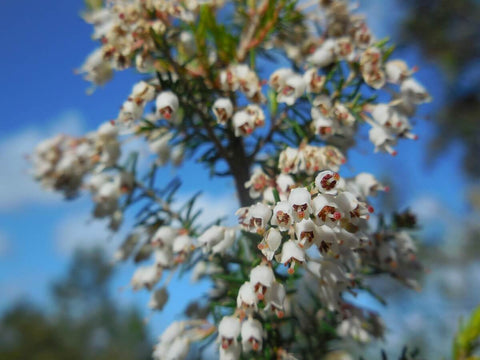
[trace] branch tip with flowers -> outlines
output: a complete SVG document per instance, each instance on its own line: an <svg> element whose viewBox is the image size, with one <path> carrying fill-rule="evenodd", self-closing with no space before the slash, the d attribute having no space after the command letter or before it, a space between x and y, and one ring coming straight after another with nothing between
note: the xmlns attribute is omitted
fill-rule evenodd
<svg viewBox="0 0 480 360"><path fill-rule="evenodd" d="M168 287L175 273L190 272L193 280L209 277L212 287L206 299L193 300L186 319L172 323L161 336L153 354L154 359L185 359L195 342L205 351L216 340L219 359L317 359L327 354L330 341L350 337L363 343L383 335L384 327L379 315L352 303L345 295L367 290L383 303L383 298L368 285L369 277L387 273L411 288L419 288L416 279L422 268L416 258L416 245L410 234L416 227L412 213L396 214L388 224L381 215L376 228L368 223L374 210L369 199L387 188L368 172L348 178L340 175L349 150L355 145L359 128L368 126L374 151L395 155L398 140L416 139L410 120L418 105L431 100L426 90L413 77L414 71L403 60L391 59L394 47L386 40L376 40L364 19L344 0L327 0L301 3L291 0L240 1L202 0L175 1L159 0L93 0L83 18L94 27L93 39L100 44L78 71L95 86L105 85L115 72L134 68L144 78L133 86L114 121L106 121L95 131L78 138L60 134L39 144L32 158L34 176L44 187L61 193L69 200L87 190L94 201L93 217L109 220L111 231L118 231L126 215L134 217L134 227L114 255L117 262L133 258L139 265L131 280L132 290L152 290L149 308L160 311L168 301ZM181 183L178 179L162 185L157 173L168 163L178 167L186 160L203 163L212 176L229 176L234 180L240 208L236 213L240 225L228 226L218 219L207 225L199 222L198 193L180 206L175 202ZM150 167L138 166L140 153L133 153L123 162L122 146L133 139L146 141L152 154Z"/></svg>

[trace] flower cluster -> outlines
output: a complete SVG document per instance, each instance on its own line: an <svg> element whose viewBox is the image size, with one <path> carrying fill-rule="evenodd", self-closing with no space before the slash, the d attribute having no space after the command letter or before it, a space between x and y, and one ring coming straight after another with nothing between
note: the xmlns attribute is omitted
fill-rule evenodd
<svg viewBox="0 0 480 360"><path fill-rule="evenodd" d="M45 188L54 190L63 193L65 197L70 198L76 196L83 182L84 176L88 173L94 170L100 170L115 165L120 156L120 144L117 137L118 132L114 125L108 122L101 125L98 130L80 138L75 138L64 135L59 135L41 142L36 148L32 159L33 165L33 173L35 177Z"/></svg>
<svg viewBox="0 0 480 360"><path fill-rule="evenodd" d="M352 179L343 180L335 171L323 170L316 175L314 185L310 190L304 187L292 187L286 191L287 198L270 205L261 202L238 210L240 224L244 230L260 234L262 238L258 246L264 257L264 263L252 269L250 273L250 279L240 287L237 299L237 307L238 319L234 322L230 316L221 321L230 324L228 328L240 328L240 319L246 315L250 318L242 324L242 343L244 352L261 349L263 331L260 323L252 318L253 314L262 314L271 310L279 317L283 317L286 297L286 291L281 282L277 282L273 269L275 262L288 266L288 273L293 274L298 266L304 267L313 276L319 280L319 295L326 308L333 310L340 310L344 304L340 294L350 286L354 278L353 274L359 267L360 259L356 253L362 249L371 249L373 244L369 241L367 221L373 208L367 204L366 198L385 188L369 174L361 174ZM226 335L220 334L223 349L236 346L237 331L235 337L227 336L229 332L225 331ZM257 171L249 183L265 182L265 175ZM250 330L250 344L245 344L243 326ZM264 303L260 311L258 302Z"/></svg>
<svg viewBox="0 0 480 360"><path fill-rule="evenodd" d="M155 359L181 360L187 358L191 343L212 340L216 333L220 359L232 360L251 355L264 358L293 359L296 351L319 356L306 337L315 336L320 348L327 348L321 339L347 336L363 342L381 335L384 327L377 315L348 302L344 295L362 289L365 278L377 273L387 273L411 287L418 288L415 278L421 268L415 257L416 248L407 227L380 222L375 232L368 220L374 211L369 198L389 189L367 172L348 179L339 175L361 127L369 126L369 139L377 150L395 155L398 139L416 139L411 122L418 105L430 101L430 95L414 77L416 70L401 60L391 58L393 48L384 40L377 40L363 19L344 0L323 0L315 2L256 1L226 3L220 0L107 0L89 10L83 18L93 26L93 37L100 45L78 70L94 85L106 84L116 70L134 69L143 75L123 100L118 115L82 138L59 135L39 144L32 158L34 177L47 189L55 190L72 199L82 188L90 191L94 204L93 217L110 219L109 229L118 230L128 209L135 209L135 225L114 256L115 260L141 263L130 280L132 290L151 290L149 308L162 311L169 299L168 286L176 272L191 271L193 281L207 277L213 286L204 305L200 300L188 308L189 320L175 321L161 336L153 354ZM233 176L240 201L237 226L226 226L219 220L200 225L195 196L180 206L174 203L180 184L174 180L162 187L166 176L155 176L167 162L177 167L186 159L204 164L212 175ZM131 153L126 161L120 160L122 144L132 141L143 140L155 158L140 151ZM328 327L311 326L315 322L330 322ZM285 324L289 325L290 332L277 331ZM326 337L323 328L331 329Z"/></svg>
<svg viewBox="0 0 480 360"><path fill-rule="evenodd" d="M123 70L132 66L138 71L144 73L154 71L158 66L155 59L156 47L155 40L151 35L151 31L158 35L171 35L169 28L179 20L189 23L193 23L196 15L200 9L200 5L207 4L211 6L223 6L223 1L214 0L208 1L203 0L179 1L149 0L145 1L125 1L112 1L110 6L86 13L84 17L86 22L92 24L94 28L93 39L101 41L102 46L90 55L80 70L85 75L86 79L97 84L102 84L109 80L112 75L112 70ZM177 33L174 38L179 41L183 48L190 51L194 51L191 46L191 38L188 33Z"/></svg>
<svg viewBox="0 0 480 360"><path fill-rule="evenodd" d="M174 271L189 260L194 252L198 250L205 254L223 254L230 249L236 238L236 229L215 225L208 228L197 237L186 229L169 226L151 227L138 229L127 238L114 257L119 261L123 261L129 258L136 248L140 246L142 260L153 256L153 260L151 264L138 267L131 279L131 286L133 290L147 289L152 290L162 278L164 271ZM152 293L149 305L152 309L161 310L168 301L168 293L166 287L169 281L168 279L163 286L157 289ZM213 263L198 262L191 277L196 280L203 276L219 272Z"/></svg>
<svg viewBox="0 0 480 360"><path fill-rule="evenodd" d="M328 168L338 172L339 167L346 162L346 159L340 150L333 146L316 147L316 146L305 145L298 149L288 147L280 153L278 164L278 168L282 173L289 174L307 173L308 175L312 175L322 169Z"/></svg>
<svg viewBox="0 0 480 360"><path fill-rule="evenodd" d="M183 321L173 322L163 333L159 338L159 341L154 350L153 355L153 360L171 360L184 359L188 354L192 342L198 341L210 335L214 329L208 322L199 320L197 321L191 320L193 321Z"/></svg>
<svg viewBox="0 0 480 360"><path fill-rule="evenodd" d="M239 64L228 67L220 72L219 79L221 89L225 91L239 91L245 95L250 101L257 102L264 100L264 98L261 92L261 85L258 77L255 71L252 71L246 64Z"/></svg>

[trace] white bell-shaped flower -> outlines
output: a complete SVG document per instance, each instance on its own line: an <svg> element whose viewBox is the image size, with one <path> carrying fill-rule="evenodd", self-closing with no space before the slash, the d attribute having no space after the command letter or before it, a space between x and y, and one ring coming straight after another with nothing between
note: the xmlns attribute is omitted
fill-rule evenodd
<svg viewBox="0 0 480 360"><path fill-rule="evenodd" d="M323 283L329 286L336 288L337 291L341 291L350 284L350 280L346 273L346 272L340 261L335 259L325 259L325 258L317 262L309 262L308 266L310 272L320 279Z"/></svg>
<svg viewBox="0 0 480 360"><path fill-rule="evenodd" d="M242 228L243 230L248 231L250 227L250 207L242 207L235 212L235 214L238 218L238 222Z"/></svg>
<svg viewBox="0 0 480 360"><path fill-rule="evenodd" d="M272 260L275 253L281 245L282 239L282 235L278 230L274 228L270 228L265 234L262 240L259 244L258 247L267 260L270 261Z"/></svg>
<svg viewBox="0 0 480 360"><path fill-rule="evenodd" d="M279 192L281 199L282 200L286 200L287 196L291 189L295 184L293 177L287 174L283 173L281 173L276 179L277 188Z"/></svg>
<svg viewBox="0 0 480 360"><path fill-rule="evenodd" d="M235 73L235 69L233 67L229 67L229 68L222 70L219 75L219 78L221 89L225 91L234 91L238 89L239 85L237 77Z"/></svg>
<svg viewBox="0 0 480 360"><path fill-rule="evenodd" d="M375 39L370 29L366 24L364 21L361 21L356 24L354 31L353 38L355 42L356 46L362 49L366 48L372 44L375 40ZM342 358L342 360L348 360L346 359Z"/></svg>
<svg viewBox="0 0 480 360"><path fill-rule="evenodd" d="M243 110L244 111L239 111L234 114L232 119L235 135L237 137L250 135L253 132L254 128L254 120L247 112Z"/></svg>
<svg viewBox="0 0 480 360"><path fill-rule="evenodd" d="M380 103L373 106L373 111L372 109L371 114L374 120L379 124L383 126L389 127L393 127L392 120L392 109L389 104L386 104Z"/></svg>
<svg viewBox="0 0 480 360"><path fill-rule="evenodd" d="M120 196L120 190L118 186L115 182L111 181L113 182L107 182L105 183L99 188L98 193L98 201L108 201L116 199Z"/></svg>
<svg viewBox="0 0 480 360"><path fill-rule="evenodd" d="M355 316L353 316L343 320L337 328L337 332L339 336L346 337L350 337L357 341L362 342L367 342L371 339L369 333L365 330L365 326L359 318Z"/></svg>
<svg viewBox="0 0 480 360"><path fill-rule="evenodd" d="M284 287L281 283L277 282L273 282L271 286L267 291L265 295L265 304L266 304L264 309L267 311L273 311L281 319L284 315L284 303L286 295L286 291Z"/></svg>
<svg viewBox="0 0 480 360"><path fill-rule="evenodd" d="M297 245L301 248L307 249L311 247L316 242L318 237L315 223L310 219L303 219L303 220L295 224L295 230L297 242Z"/></svg>
<svg viewBox="0 0 480 360"><path fill-rule="evenodd" d="M237 339L240 335L241 323L239 318L234 316L224 316L220 322L218 326L218 340L221 344L221 348L226 349L233 345L237 344Z"/></svg>
<svg viewBox="0 0 480 360"><path fill-rule="evenodd" d="M159 248L167 246L171 246L173 243L178 234L178 230L173 228L169 226L160 226L156 231L152 237L150 241L151 245L154 247L159 247Z"/></svg>
<svg viewBox="0 0 480 360"><path fill-rule="evenodd" d="M376 254L380 263L383 268L395 268L398 266L397 259L397 255L396 251L394 247L396 242L392 241L385 240L380 242L376 249Z"/></svg>
<svg viewBox="0 0 480 360"><path fill-rule="evenodd" d="M255 351L262 351L263 340L264 334L262 324L257 320L252 318L248 318L247 320L243 322L241 330L242 344L243 350L244 352Z"/></svg>
<svg viewBox="0 0 480 360"><path fill-rule="evenodd" d="M220 347L219 352L219 360L236 360L240 359L241 352L241 348L240 344L236 343L231 345L226 349L222 347Z"/></svg>
<svg viewBox="0 0 480 360"><path fill-rule="evenodd" d="M385 62L385 69L387 81L391 83L398 84L409 77L412 72L408 67L408 65L402 60L397 59L393 60Z"/></svg>
<svg viewBox="0 0 480 360"><path fill-rule="evenodd" d="M346 160L345 156L342 153L339 149L333 146L328 145L320 148L320 153L324 167L329 169L333 171L338 171L340 166L341 165L345 164Z"/></svg>
<svg viewBox="0 0 480 360"><path fill-rule="evenodd" d="M311 212L310 202L311 200L311 195L309 191L305 188L296 188L292 189L289 195L288 200L289 205L292 207L293 211L294 221L300 221L305 218L308 218Z"/></svg>
<svg viewBox="0 0 480 360"><path fill-rule="evenodd" d="M276 92L280 91L280 89L284 87L287 78L294 74L294 73L291 68L280 68L275 71L270 75L269 82L270 87Z"/></svg>
<svg viewBox="0 0 480 360"><path fill-rule="evenodd" d="M338 191L337 189L337 185L340 179L339 174L330 170L326 170L320 172L315 179L315 184L320 193L325 194L332 195L336 195Z"/></svg>
<svg viewBox="0 0 480 360"><path fill-rule="evenodd" d="M279 162L278 168L285 174L291 173L295 173L298 171L299 157L299 149L288 147L280 153Z"/></svg>
<svg viewBox="0 0 480 360"><path fill-rule="evenodd" d="M216 225L213 225L204 232L198 239L198 243L208 252L214 246L219 243L224 239L225 235L225 227L220 226Z"/></svg>
<svg viewBox="0 0 480 360"><path fill-rule="evenodd" d="M84 74L84 79L92 82L97 85L103 85L111 79L113 75L112 67L109 61L105 60L102 48L100 46L88 56L84 63L78 71L80 74Z"/></svg>
<svg viewBox="0 0 480 360"><path fill-rule="evenodd" d="M174 340L182 335L185 330L185 325L186 325L185 321L176 321L172 323L167 327L167 328L159 337L159 343L157 346L161 347L167 345L165 346L170 346Z"/></svg>
<svg viewBox="0 0 480 360"><path fill-rule="evenodd" d="M174 260L173 253L171 249L172 248L162 247L163 248L156 249L154 252L155 263L157 267L162 268L168 268L173 265Z"/></svg>
<svg viewBox="0 0 480 360"><path fill-rule="evenodd" d="M308 57L306 61L313 65L321 68L329 65L333 63L336 58L335 54L336 42L334 39L328 39L323 42L321 46L315 50L315 52Z"/></svg>
<svg viewBox="0 0 480 360"><path fill-rule="evenodd" d="M313 126L315 130L315 132L321 139L325 140L329 138L335 134L336 130L336 125L332 119L322 115L322 114L318 113L313 119ZM314 110L313 108L312 111Z"/></svg>
<svg viewBox="0 0 480 360"><path fill-rule="evenodd" d="M214 103L212 109L218 123L222 124L226 124L227 120L231 118L233 114L233 105L230 99L228 98L218 98Z"/></svg>
<svg viewBox="0 0 480 360"><path fill-rule="evenodd" d="M250 231L258 232L259 233L263 233L270 221L272 215L272 211L269 206L262 203L257 203L251 206L249 211L250 217Z"/></svg>
<svg viewBox="0 0 480 360"><path fill-rule="evenodd" d="M272 284L275 280L275 276L273 271L271 267L267 265L258 265L251 270L250 275L250 283L254 286L254 290L259 300L263 300L266 292L268 288L270 288Z"/></svg>
<svg viewBox="0 0 480 360"><path fill-rule="evenodd" d="M386 80L386 76L383 70L382 65L382 54L380 49L376 47L370 47L361 54L360 61L360 66L362 74L364 80L367 84L375 89L381 89L385 84Z"/></svg>
<svg viewBox="0 0 480 360"><path fill-rule="evenodd" d="M321 253L327 253L331 249L334 253L338 253L338 246L335 231L330 227L326 225L317 226L317 233L318 237L317 244L318 248Z"/></svg>
<svg viewBox="0 0 480 360"><path fill-rule="evenodd" d="M311 112L312 118L315 118L321 115L325 116L329 115L330 112L332 108L332 102L329 96L325 95L320 95L315 97L312 103L312 108Z"/></svg>
<svg viewBox="0 0 480 360"><path fill-rule="evenodd" d="M353 214L354 212L358 212L358 207L363 206L352 192L344 191L337 196L336 195L335 202L340 210L344 215L356 216L360 214ZM372 211L373 213L373 209L372 207Z"/></svg>
<svg viewBox="0 0 480 360"><path fill-rule="evenodd" d="M374 125L369 131L369 138L371 142L375 145L375 152L380 151L384 151L389 153L394 156L398 154L393 148L396 143L396 139L390 131L385 127L378 125Z"/></svg>
<svg viewBox="0 0 480 360"><path fill-rule="evenodd" d="M424 87L419 82L412 78L409 78L402 82L400 88L401 94L412 101L416 104L419 104L431 101L431 97Z"/></svg>
<svg viewBox="0 0 480 360"><path fill-rule="evenodd" d="M171 360L186 360L187 356L190 349L190 340L185 336L177 337L169 347L166 353L164 358L161 357L160 359Z"/></svg>
<svg viewBox="0 0 480 360"><path fill-rule="evenodd" d="M353 188L355 193L363 199L365 199L368 197L377 195L377 191L388 191L388 187L383 186L372 174L368 173L360 173L355 176L353 183Z"/></svg>
<svg viewBox="0 0 480 360"><path fill-rule="evenodd" d="M337 207L333 197L328 195L319 194L312 201L312 205L314 217L314 220L317 225L326 225L331 227L335 227L338 223L338 221L342 218L342 214Z"/></svg>
<svg viewBox="0 0 480 360"><path fill-rule="evenodd" d="M158 95L156 99L156 103L157 113L163 118L169 121L175 121L175 116L178 110L179 106L179 101L177 95L170 91L163 91Z"/></svg>
<svg viewBox="0 0 480 360"><path fill-rule="evenodd" d="M349 62L350 62L354 61L355 57L355 47L350 37L346 36L339 38L336 39L335 55L336 54L339 59L343 59Z"/></svg>
<svg viewBox="0 0 480 360"><path fill-rule="evenodd" d="M255 292L254 286L250 282L246 282L241 285L237 297L237 308L245 310L247 313L251 313L252 311L257 310L257 306L258 298Z"/></svg>
<svg viewBox="0 0 480 360"><path fill-rule="evenodd" d="M145 266L137 268L131 279L131 286L135 291L140 289L144 287L150 290L159 280L162 274L161 270L154 264L149 266Z"/></svg>
<svg viewBox="0 0 480 360"><path fill-rule="evenodd" d="M354 125L355 121L355 118L351 113L347 106L339 102L336 102L333 107L331 113L332 115L341 125L350 127Z"/></svg>
<svg viewBox="0 0 480 360"><path fill-rule="evenodd" d="M118 141L114 140L115 141L110 141L102 145L100 157L99 162L100 163L104 166L104 168L108 167L115 166L121 154L120 144Z"/></svg>
<svg viewBox="0 0 480 360"><path fill-rule="evenodd" d="M236 232L235 229L225 229L225 231L224 238L219 242L212 247L211 252L214 254L223 254L232 247L235 241L236 236Z"/></svg>
<svg viewBox="0 0 480 360"><path fill-rule="evenodd" d="M259 105L255 104L249 104L245 109L244 111L251 117L251 120L255 128L264 126L265 122L265 115L262 109Z"/></svg>
<svg viewBox="0 0 480 360"><path fill-rule="evenodd" d="M283 263L285 266L289 265L288 273L293 275L296 263L302 264L305 260L305 254L304 250L299 247L293 240L289 240L283 244L282 251L279 262Z"/></svg>
<svg viewBox="0 0 480 360"><path fill-rule="evenodd" d="M154 86L151 85L144 81L140 81L140 82L134 85L133 87L131 96L135 99L139 99L142 101L148 102L153 100L155 96L155 90Z"/></svg>
<svg viewBox="0 0 480 360"><path fill-rule="evenodd" d="M336 237L340 246L344 248L353 249L358 248L360 245L360 238L356 235L358 234L353 234L342 228L340 228L340 229L336 231Z"/></svg>
<svg viewBox="0 0 480 360"><path fill-rule="evenodd" d="M112 215L118 208L118 200L121 194L118 184L112 181L102 184L94 198L95 204L96 204L93 213L94 217L99 218L103 218Z"/></svg>
<svg viewBox="0 0 480 360"><path fill-rule="evenodd" d="M326 79L326 77L318 74L318 69L316 68L311 68L305 72L303 76L304 80L306 84L306 91L309 93L320 93L322 90L324 86Z"/></svg>
<svg viewBox="0 0 480 360"><path fill-rule="evenodd" d="M144 108L142 103L138 103L135 101L128 100L123 103L123 104L120 110L117 120L121 123L127 123L127 124L138 119L142 116L144 109Z"/></svg>
<svg viewBox="0 0 480 360"><path fill-rule="evenodd" d="M272 186L267 186L262 193L263 202L267 204L272 205L276 203L276 198L274 194L275 188Z"/></svg>
<svg viewBox="0 0 480 360"><path fill-rule="evenodd" d="M89 191L94 195L96 195L101 187L105 184L111 181L111 177L106 173L104 172L100 172L102 173L95 173L90 177L86 183L86 185Z"/></svg>
<svg viewBox="0 0 480 360"><path fill-rule="evenodd" d="M113 121L107 121L100 125L97 131L98 137L99 135L100 140L104 141L108 141L116 139L120 130L118 128Z"/></svg>
<svg viewBox="0 0 480 360"><path fill-rule="evenodd" d="M293 75L288 76L285 81L285 85L281 88L277 96L277 101L280 103L285 103L290 106L294 104L296 100L304 94L306 89L306 85L305 81L301 75L295 74L291 74Z"/></svg>
<svg viewBox="0 0 480 360"><path fill-rule="evenodd" d="M245 183L245 188L249 189L249 194L251 198L257 198L261 195L265 188L271 183L271 179L265 174L261 168L256 168L251 176L249 181Z"/></svg>
<svg viewBox="0 0 480 360"><path fill-rule="evenodd" d="M240 90L245 94L247 98L251 99L255 97L261 91L260 84L257 74L253 71L245 64L239 64L235 65L234 72L239 85Z"/></svg>
<svg viewBox="0 0 480 360"><path fill-rule="evenodd" d="M176 254L174 261L177 263L183 262L195 247L193 243L193 239L188 235L184 234L184 235L177 236L174 240L172 250L174 254Z"/></svg>
<svg viewBox="0 0 480 360"><path fill-rule="evenodd" d="M409 261L413 261L416 257L415 254L417 250L417 246L411 236L405 231L401 231L396 233L394 239L397 245L397 248L400 255L407 258Z"/></svg>
<svg viewBox="0 0 480 360"><path fill-rule="evenodd" d="M288 231L294 220L292 206L286 201L279 201L275 206L273 210L273 215L271 220L271 224L277 226L282 231Z"/></svg>

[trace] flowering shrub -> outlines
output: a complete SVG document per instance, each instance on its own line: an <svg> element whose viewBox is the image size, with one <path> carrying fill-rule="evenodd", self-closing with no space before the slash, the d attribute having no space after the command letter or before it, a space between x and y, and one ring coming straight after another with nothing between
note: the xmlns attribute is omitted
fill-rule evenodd
<svg viewBox="0 0 480 360"><path fill-rule="evenodd" d="M185 320L172 323L161 336L152 356L157 359L185 359L193 342L206 345L216 339L220 359L256 358L317 359L326 354L328 341L350 337L361 342L383 335L384 327L379 316L348 301L343 295L361 290L372 291L364 280L385 272L411 288L418 288L415 278L421 267L415 256L416 246L409 233L415 224L411 213L397 214L390 223L378 220L375 227L368 223L374 210L368 201L379 192L388 188L367 172L348 179L339 175L360 128L366 126L375 151L396 155L395 145L401 140L416 139L409 121L418 105L431 100L427 92L413 77L415 71L402 60L391 59L393 48L386 40L376 39L363 18L344 0L301 2L290 0L234 1L198 0L114 0L103 3L91 1L84 18L94 26L93 38L100 44L78 71L95 86L106 84L115 72L133 68L144 78L133 86L115 119L101 124L97 130L78 139L62 134L38 144L33 157L34 176L44 187L63 193L68 200L87 190L94 201L93 217L109 219L111 231L117 231L129 209L135 209L135 225L114 256L121 262L133 256L136 262L150 262L137 268L131 279L131 288L152 290L149 307L160 311L168 300L167 287L173 273L191 270L193 280L209 277L212 287L206 302L199 301ZM194 197L180 207L174 205L174 196L180 185L178 181L160 184L155 175L168 161L177 166L186 159L199 161L208 168L212 176L232 176L239 201L238 226L226 226L219 220L209 225L199 223ZM123 145L132 139L144 139L154 156L148 169L137 166L138 153L131 153L125 163L119 163Z"/></svg>

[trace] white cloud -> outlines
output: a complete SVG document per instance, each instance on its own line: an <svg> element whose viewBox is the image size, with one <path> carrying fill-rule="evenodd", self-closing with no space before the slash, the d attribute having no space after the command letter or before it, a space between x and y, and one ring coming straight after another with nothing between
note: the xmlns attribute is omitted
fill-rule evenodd
<svg viewBox="0 0 480 360"><path fill-rule="evenodd" d="M41 140L59 133L66 133L76 135L81 134L84 122L82 115L77 111L71 110L64 112L57 117L48 122L47 126L41 128L37 127L32 127L26 128L16 133L0 138L0 212L5 211L11 211L19 208L27 204L40 203L44 204L59 200L59 196L44 190L33 180L29 173L29 164L26 157Z"/></svg>
<svg viewBox="0 0 480 360"><path fill-rule="evenodd" d="M104 248L107 252L111 253L118 241L113 241L113 237L117 238L122 234L114 234L108 230L108 221L94 219L88 210L71 214L60 220L56 226L54 238L56 249L59 255L68 257L78 248L89 248L100 247Z"/></svg>
<svg viewBox="0 0 480 360"><path fill-rule="evenodd" d="M427 222L442 219L442 220L449 217L448 208L435 197L430 195L426 195L416 198L411 205L412 210L418 217L421 222Z"/></svg>
<svg viewBox="0 0 480 360"><path fill-rule="evenodd" d="M69 256L78 248L91 248L99 246L105 249L108 253L112 254L116 249L128 231L132 230L131 219L127 219L118 233L113 233L108 230L108 220L102 220L94 219L91 214L89 209L78 210L61 219L56 226L54 238L57 253L62 256ZM234 195L226 193L217 195L209 194L204 194L198 198L196 205L196 209L203 209L202 215L198 219L199 224L207 225L218 218L227 217L225 224L232 225L236 223L234 213L238 208L237 201ZM191 198L186 194L179 194L177 203L179 206Z"/></svg>
<svg viewBox="0 0 480 360"><path fill-rule="evenodd" d="M205 225L219 218L225 218L224 224L228 225L232 225L236 224L236 218L234 214L237 209L239 208L238 201L234 194L230 193L210 194L212 193L202 193L196 201L194 210L198 210L202 209L202 213L197 220L199 224ZM190 199L191 195L181 194L178 198L178 204L182 205Z"/></svg>

